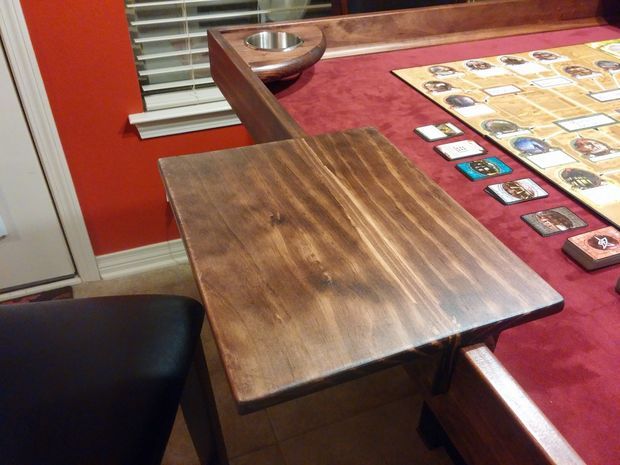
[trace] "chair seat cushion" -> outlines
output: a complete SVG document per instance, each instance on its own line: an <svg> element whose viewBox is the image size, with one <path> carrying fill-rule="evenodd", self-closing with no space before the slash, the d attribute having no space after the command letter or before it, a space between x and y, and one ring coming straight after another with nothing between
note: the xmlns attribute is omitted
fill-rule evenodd
<svg viewBox="0 0 620 465"><path fill-rule="evenodd" d="M161 459L174 419L185 380L200 333L204 313L200 303L184 297L149 295L64 300L0 306L0 453L2 464L77 464L156 463Z"/></svg>

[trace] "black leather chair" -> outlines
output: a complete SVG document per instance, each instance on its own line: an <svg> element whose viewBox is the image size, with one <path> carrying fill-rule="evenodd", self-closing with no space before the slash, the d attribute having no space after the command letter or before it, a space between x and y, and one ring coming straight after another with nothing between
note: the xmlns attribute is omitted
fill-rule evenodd
<svg viewBox="0 0 620 465"><path fill-rule="evenodd" d="M160 464L188 375L193 368L196 354L203 373L198 375L207 386L188 386L194 401L207 393L197 411L195 401L191 410L200 418L188 422L189 426L198 426L200 434L210 434L206 410L212 397L200 340L200 331L204 314L202 306L193 299L174 296L147 295L63 300L0 306L0 465L73 465ZM205 464L214 454L210 443L199 452Z"/></svg>

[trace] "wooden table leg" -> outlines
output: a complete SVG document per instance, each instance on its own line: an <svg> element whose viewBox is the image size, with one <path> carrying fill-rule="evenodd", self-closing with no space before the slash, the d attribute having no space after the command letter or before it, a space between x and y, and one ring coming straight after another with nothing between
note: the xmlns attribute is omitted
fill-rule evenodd
<svg viewBox="0 0 620 465"><path fill-rule="evenodd" d="M200 460L201 465L228 465L228 460L221 428L217 412L215 400L201 341L199 341L190 369L181 401L182 411L193 443Z"/></svg>
<svg viewBox="0 0 620 465"><path fill-rule="evenodd" d="M458 354L458 349L460 345L460 338L457 336L450 338L439 360L439 364L434 377L431 389L433 394L444 394L449 388L455 361Z"/></svg>
<svg viewBox="0 0 620 465"><path fill-rule="evenodd" d="M443 447L455 465L467 465L434 414L427 403L423 402L419 421L417 431L420 437L428 449L434 449L439 447Z"/></svg>

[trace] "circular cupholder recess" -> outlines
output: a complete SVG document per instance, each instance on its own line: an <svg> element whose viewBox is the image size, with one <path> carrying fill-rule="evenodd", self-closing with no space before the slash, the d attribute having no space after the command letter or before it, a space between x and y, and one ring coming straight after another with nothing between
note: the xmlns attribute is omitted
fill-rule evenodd
<svg viewBox="0 0 620 465"><path fill-rule="evenodd" d="M245 38L244 42L246 46L258 50L280 52L290 51L303 44L303 40L298 36L291 33L280 31L260 31Z"/></svg>

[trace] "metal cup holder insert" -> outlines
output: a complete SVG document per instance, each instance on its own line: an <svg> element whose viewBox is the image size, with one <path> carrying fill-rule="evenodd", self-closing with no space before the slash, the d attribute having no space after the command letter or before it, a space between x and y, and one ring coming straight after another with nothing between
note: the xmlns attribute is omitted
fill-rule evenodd
<svg viewBox="0 0 620 465"><path fill-rule="evenodd" d="M245 38L244 42L246 46L257 50L266 51L271 51L284 52L292 50L304 43L303 40L298 36L291 33L280 31L261 31Z"/></svg>

